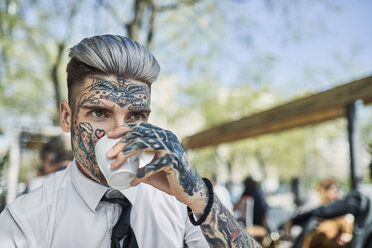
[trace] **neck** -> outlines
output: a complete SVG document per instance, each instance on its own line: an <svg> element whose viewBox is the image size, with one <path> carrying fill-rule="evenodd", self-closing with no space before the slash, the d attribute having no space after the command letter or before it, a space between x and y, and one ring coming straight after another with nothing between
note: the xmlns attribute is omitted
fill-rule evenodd
<svg viewBox="0 0 372 248"><path fill-rule="evenodd" d="M76 162L77 167L82 174L86 177L96 182L105 186L108 186L107 182L105 178L102 174L103 173L100 173L99 178L95 178L93 177L82 168L78 162L78 161L75 160Z"/></svg>

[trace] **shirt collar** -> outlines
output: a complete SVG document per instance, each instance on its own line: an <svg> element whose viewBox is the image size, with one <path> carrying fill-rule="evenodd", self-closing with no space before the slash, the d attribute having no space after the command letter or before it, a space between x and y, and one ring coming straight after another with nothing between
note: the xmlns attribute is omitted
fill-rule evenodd
<svg viewBox="0 0 372 248"><path fill-rule="evenodd" d="M133 205L135 204L137 193L139 187L142 187L142 184L140 184L134 187L130 187L125 189L121 189L120 191L131 203Z"/></svg>
<svg viewBox="0 0 372 248"><path fill-rule="evenodd" d="M105 192L109 188L96 182L88 178L80 172L80 171L77 166L75 159L74 159L70 166L71 166L72 182L73 185L82 199L91 210L94 211L98 205Z"/></svg>
<svg viewBox="0 0 372 248"><path fill-rule="evenodd" d="M103 196L109 188L109 187L100 184L88 178L80 172L77 166L75 159L74 159L71 164L72 183L75 188L82 199L91 210L95 211L97 207ZM134 205L136 198L138 188L139 184L138 186L120 190L121 193L130 201L132 205Z"/></svg>

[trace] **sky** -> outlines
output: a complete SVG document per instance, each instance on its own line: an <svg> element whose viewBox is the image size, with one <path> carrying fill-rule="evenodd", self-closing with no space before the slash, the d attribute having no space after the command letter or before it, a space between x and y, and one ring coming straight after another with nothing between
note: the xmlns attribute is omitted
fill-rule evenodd
<svg viewBox="0 0 372 248"><path fill-rule="evenodd" d="M284 47L284 49L278 49L280 61L275 73L278 85L285 85L292 79L288 76L295 77L302 72L305 65L311 65L328 68L341 72L335 57L337 54L347 60L355 59L356 66L361 66L360 70L356 71L361 77L363 73L372 73L372 19L371 15L372 11L372 1L362 1L358 3L355 1L343 1L341 13L337 13L329 14L326 21L326 28L328 31L308 40L302 41L289 47ZM344 73L345 79L345 83L354 76L352 69ZM326 84L324 88L328 88Z"/></svg>
<svg viewBox="0 0 372 248"><path fill-rule="evenodd" d="M275 58L272 69L268 69L270 76L270 83L275 89L279 89L289 96L304 90L321 91L331 88L335 85L372 74L372 1L362 0L350 1L342 0L336 1L302 1L288 10L288 14L284 18L278 4L269 11L264 1L245 1L242 7L248 16L252 16L256 30L254 30L254 49L246 49L245 56L254 58L259 54L267 54ZM229 68L231 74L227 75L225 81L239 82L245 80L240 78L238 74L234 74L234 70L238 70L236 64L244 63L245 58L241 55L245 45L235 43L235 52L233 63L223 65L224 68ZM236 33L241 32L238 27ZM323 4L328 2L332 4Z"/></svg>
<svg viewBox="0 0 372 248"><path fill-rule="evenodd" d="M335 12L329 11L319 18L323 18L324 25L322 29L314 34L297 42L293 42L289 45L284 45L279 42L271 42L270 47L263 39L258 43L263 45L261 49L270 48L277 55L278 59L273 76L274 84L278 87L286 87L295 86L293 80L300 79L305 67L310 66L322 69L329 69L336 73L340 73L344 77L339 79L346 83L354 77L363 76L363 74L372 74L372 1L336 1L340 8L340 12ZM336 55L351 63L356 62L355 66L360 67L355 71L352 70L356 68L344 68L339 64L344 61L338 61ZM324 90L330 87L327 82L318 82L319 90ZM266 25L268 29L275 27L273 19L267 19ZM319 12L323 11L320 8Z"/></svg>

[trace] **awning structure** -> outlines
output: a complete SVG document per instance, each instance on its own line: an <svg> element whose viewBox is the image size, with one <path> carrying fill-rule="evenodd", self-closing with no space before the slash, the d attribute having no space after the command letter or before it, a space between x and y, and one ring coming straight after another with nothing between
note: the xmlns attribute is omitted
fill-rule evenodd
<svg viewBox="0 0 372 248"><path fill-rule="evenodd" d="M334 88L320 93L316 94L281 105L265 111L214 127L184 138L181 142L186 149L197 149L209 146L215 146L222 143L235 141L241 139L277 132L303 126L323 122L348 115L347 106L358 100L363 100L364 104L372 103L372 75Z"/></svg>
<svg viewBox="0 0 372 248"><path fill-rule="evenodd" d="M238 120L219 125L187 137L182 140L182 144L185 149L198 149L209 146L215 146L219 144L276 132L318 123L342 117L347 117L350 155L350 170L351 186L354 190L358 188L361 180L361 168L359 160L360 149L359 148L359 138L357 126L357 101L362 100L364 104L368 104L372 102L372 75L364 78L342 85L326 91L296 100L250 116L244 117Z"/></svg>

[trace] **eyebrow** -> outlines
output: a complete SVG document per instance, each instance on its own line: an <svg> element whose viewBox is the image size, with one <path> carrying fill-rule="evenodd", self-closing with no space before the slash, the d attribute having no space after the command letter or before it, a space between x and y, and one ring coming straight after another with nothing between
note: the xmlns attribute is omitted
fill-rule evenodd
<svg viewBox="0 0 372 248"><path fill-rule="evenodd" d="M105 105L90 105L88 104L86 105L81 106L82 109L95 110L104 110L109 111L111 112L112 110L113 109Z"/></svg>
<svg viewBox="0 0 372 248"><path fill-rule="evenodd" d="M138 114L145 113L149 114L151 113L151 109L149 108L147 109L143 108L139 109L141 108L138 109L130 110L131 113Z"/></svg>
<svg viewBox="0 0 372 248"><path fill-rule="evenodd" d="M92 105L89 104L81 106L81 108L91 110L103 110L107 111L112 112L112 108L109 107L105 105ZM145 113L149 114L151 113L151 109L149 108L138 108L136 109L130 110L130 113L138 114Z"/></svg>

